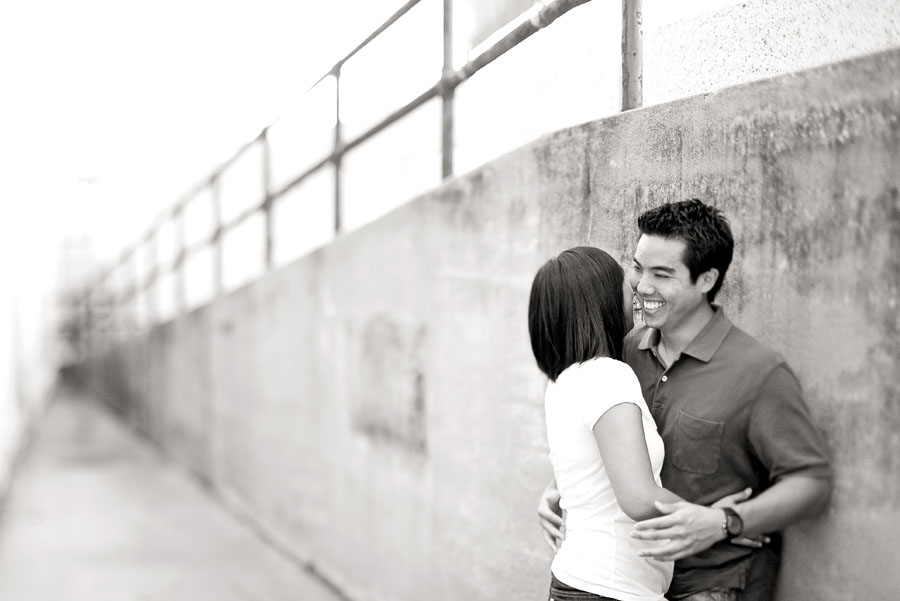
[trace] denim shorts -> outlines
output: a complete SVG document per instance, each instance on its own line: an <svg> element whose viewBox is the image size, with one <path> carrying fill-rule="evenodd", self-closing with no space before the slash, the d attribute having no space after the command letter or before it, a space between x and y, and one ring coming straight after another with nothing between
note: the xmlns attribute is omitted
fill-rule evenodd
<svg viewBox="0 0 900 601"><path fill-rule="evenodd" d="M615 599L576 589L561 582L551 573L551 580L548 601L619 601Z"/></svg>

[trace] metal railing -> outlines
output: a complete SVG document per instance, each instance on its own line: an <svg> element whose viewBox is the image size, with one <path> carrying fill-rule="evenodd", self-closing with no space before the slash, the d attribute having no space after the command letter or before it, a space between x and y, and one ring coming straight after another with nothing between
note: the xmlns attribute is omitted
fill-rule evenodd
<svg viewBox="0 0 900 601"><path fill-rule="evenodd" d="M434 98L441 97L441 171L443 179L453 175L454 95L458 86L513 48L566 13L590 0L538 0L515 27L458 69L453 68L452 0L443 0L443 61L441 77L438 81L358 135L344 139L341 118L341 75L344 64L388 29L423 0L410 0L340 60L309 89L311 90L329 77L334 77L335 120L332 151L277 189L273 188L271 174L271 147L268 126L154 221L145 235L134 245L126 249L115 263L98 277L74 302L80 315L82 329L91 330L96 324L98 314L111 313L149 290L168 269L175 277L175 314L183 312L186 306L184 278L184 264L188 257L206 247L212 247L214 252L213 298L224 293L222 248L224 235L258 213L264 215L264 270L273 268L273 207L277 201L309 177L330 165L334 171L333 227L336 234L342 231L341 164L346 154ZM222 221L221 179L226 170L257 145L261 149L262 201L226 222ZM641 12L642 0L622 0L622 111L642 106ZM185 213L189 203L207 190L212 203L212 233L188 246L185 239ZM135 272L130 285L115 295L108 293L105 287L115 272L135 263L138 251L144 245L149 248L150 265L146 266L144 277ZM174 224L176 249L170 265L159 264L159 233L168 221ZM148 307L150 322L157 321L154 308Z"/></svg>

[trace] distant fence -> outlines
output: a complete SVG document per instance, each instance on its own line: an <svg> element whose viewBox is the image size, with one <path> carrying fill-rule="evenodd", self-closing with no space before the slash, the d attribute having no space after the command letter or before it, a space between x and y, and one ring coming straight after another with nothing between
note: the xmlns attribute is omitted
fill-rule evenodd
<svg viewBox="0 0 900 601"><path fill-rule="evenodd" d="M214 298L223 294L223 236L257 215L262 215L264 244L261 251L264 271L273 269L274 207L287 193L327 167L333 172L333 230L336 235L342 231L342 162L347 153L435 98L441 98L441 174L444 179L454 175L454 97L456 88L480 70L567 12L590 0L539 0L508 27L497 40L456 70L453 65L452 0L443 0L443 69L438 81L358 135L345 138L341 117L341 71L348 61L402 18L423 0L410 0L339 61L311 87L311 91L327 81L333 94L333 146L330 154L316 161L287 182L276 187L272 181L270 125L156 219L143 237L124 251L116 261L69 301L69 321L62 327L77 356L91 355L106 340L111 320L120 319L121 309L143 298L148 322L152 324L166 321L147 292L166 274L174 278L175 315L185 310L185 264L188 258L206 249L212 249L212 293ZM622 0L622 111L642 105L641 73L642 69L641 18L642 0ZM262 186L260 202L227 219L223 219L221 183L226 171L251 152L259 153ZM187 209L202 200L210 203L211 233L190 243L186 241L185 226ZM168 226L175 234L167 240L175 246L169 261L160 261L161 231ZM139 251L148 259L144 269L135 268ZM111 291L109 283L115 278L128 282Z"/></svg>

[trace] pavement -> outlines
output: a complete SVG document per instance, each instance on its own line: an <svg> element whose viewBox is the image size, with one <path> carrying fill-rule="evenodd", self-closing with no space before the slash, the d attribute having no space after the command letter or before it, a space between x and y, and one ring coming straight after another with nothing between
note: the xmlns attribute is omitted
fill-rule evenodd
<svg viewBox="0 0 900 601"><path fill-rule="evenodd" d="M59 396L38 425L14 475L0 523L0 601L232 601L263 600L346 601L297 562L272 548L216 501L183 468L167 461L156 449L89 398L66 391Z"/></svg>

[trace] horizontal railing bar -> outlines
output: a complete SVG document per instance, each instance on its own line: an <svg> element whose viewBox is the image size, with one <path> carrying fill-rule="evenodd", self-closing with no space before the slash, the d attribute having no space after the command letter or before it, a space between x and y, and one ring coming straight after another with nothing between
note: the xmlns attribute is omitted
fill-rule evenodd
<svg viewBox="0 0 900 601"><path fill-rule="evenodd" d="M429 100L439 95L443 87L442 82L438 82L401 108L395 111L360 135L345 143L343 147L338 152L342 155L358 146L419 107Z"/></svg>
<svg viewBox="0 0 900 601"><path fill-rule="evenodd" d="M311 90L318 85L328 77L334 74L346 62L360 51L382 33L395 23L404 15L423 0L410 0L383 23L353 49L334 65L331 70L324 74L313 84L309 87L307 91Z"/></svg>
<svg viewBox="0 0 900 601"><path fill-rule="evenodd" d="M557 0L545 4L529 19L519 25L476 57L470 60L456 72L457 81L453 83L454 87L458 85L529 37L552 23L558 18L577 6L584 4L591 0Z"/></svg>
<svg viewBox="0 0 900 601"><path fill-rule="evenodd" d="M186 192L182 194L178 200L163 211L152 221L150 226L143 235L139 238L140 242L125 249L116 261L115 266L122 264L127 260L128 256L135 252L140 245L149 242L153 237L169 219L177 217L198 194L212 185L214 180L222 175L226 169L232 165L257 143L270 127L266 126L250 141L245 143L230 157L218 165L210 175L195 184Z"/></svg>
<svg viewBox="0 0 900 601"><path fill-rule="evenodd" d="M222 229L223 234L231 230L235 229L255 214L260 211L265 202L249 207L233 219L223 224Z"/></svg>
<svg viewBox="0 0 900 601"><path fill-rule="evenodd" d="M185 246L184 251L185 259L197 253L213 244L217 238L214 231L212 233Z"/></svg>
<svg viewBox="0 0 900 601"><path fill-rule="evenodd" d="M364 142L414 110L429 100L439 95L441 88L441 83L439 82L428 89L406 105L395 111L377 123L355 138L344 144L342 148L323 158L302 172L272 194L274 199L279 198L298 185L314 173L328 164L334 163L344 154Z"/></svg>
<svg viewBox="0 0 900 601"><path fill-rule="evenodd" d="M343 147L305 170L273 194L276 198L289 191L311 175L329 163L334 163L340 156L369 139L431 99L439 95L447 88L454 89L464 81L520 43L570 10L591 0L559 0L546 5L531 19L524 22L483 52L456 71L451 71L436 84L399 109L395 111L355 138L345 143Z"/></svg>
<svg viewBox="0 0 900 601"><path fill-rule="evenodd" d="M210 175L193 185L186 193L182 194L179 200L159 217L162 221L171 216L175 215L180 211L201 192L206 188L212 184L213 178L220 176L239 159L249 151L263 137L270 126L267 125L251 140L245 143L231 156L216 167Z"/></svg>
<svg viewBox="0 0 900 601"><path fill-rule="evenodd" d="M335 158L335 154L331 153L309 167L273 193L273 199L277 199L281 197L298 185L304 180L311 175L328 164L334 162Z"/></svg>
<svg viewBox="0 0 900 601"><path fill-rule="evenodd" d="M265 209L267 202L275 202L314 173L329 164L337 163L345 153L357 147L432 99L454 89L482 69L532 35L547 26L572 9L590 0L556 0L540 4L532 16L457 70L447 70L439 81L410 101L305 170L258 204L249 208L208 236L183 249L172 265L159 266L148 273L141 287L145 291L157 279L164 266L175 271L186 258L206 246L215 244L223 234L239 226L257 212ZM193 186L177 201L154 220L151 226L138 243L126 249L110 269L98 278L99 287L116 268L126 263L137 251L140 245L149 243L166 221L175 217L202 191L213 184L232 165L265 135L270 126L266 126L250 141L244 144L229 158L223 162L208 176ZM352 50L312 86L310 90L334 73L346 62L418 4L422 0L410 0Z"/></svg>
<svg viewBox="0 0 900 601"><path fill-rule="evenodd" d="M141 284L142 291L147 291L157 281L159 273L158 269L154 268L148 272L147 276Z"/></svg>

